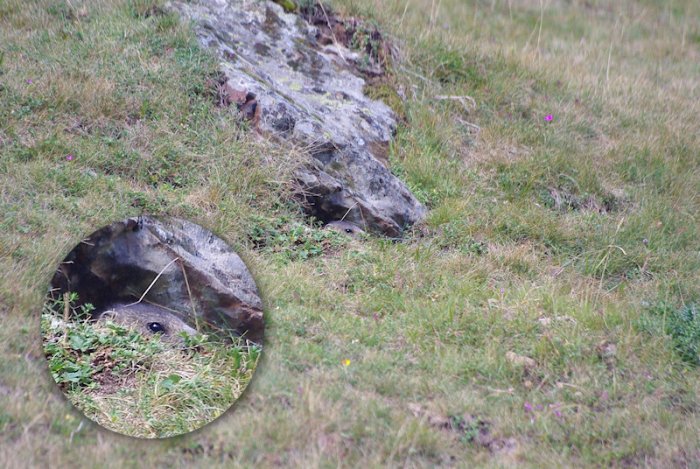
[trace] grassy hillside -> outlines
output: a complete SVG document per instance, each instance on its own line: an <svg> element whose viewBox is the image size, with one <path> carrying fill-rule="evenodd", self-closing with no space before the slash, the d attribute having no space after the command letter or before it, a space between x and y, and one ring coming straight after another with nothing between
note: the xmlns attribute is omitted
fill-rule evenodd
<svg viewBox="0 0 700 469"><path fill-rule="evenodd" d="M280 150L248 131L232 109L215 105L216 58L199 48L191 30L150 0L98 1L0 0L0 395L0 467L287 466L509 466L517 462L526 467L697 467L700 456L700 356L700 4L693 0L500 0L336 0L332 4L343 13L370 16L395 37L402 52L387 86L371 91L386 98L405 117L389 155L392 167L431 209L427 222L400 244L380 239L339 241L316 228L303 229L304 217L288 199L291 166L302 155ZM256 375L235 408L199 432L165 441L134 440L100 429L72 407L53 383L42 353L39 326L42 300L54 267L81 238L112 221L144 212L185 217L214 231L241 254L256 278L265 304L266 342Z"/></svg>

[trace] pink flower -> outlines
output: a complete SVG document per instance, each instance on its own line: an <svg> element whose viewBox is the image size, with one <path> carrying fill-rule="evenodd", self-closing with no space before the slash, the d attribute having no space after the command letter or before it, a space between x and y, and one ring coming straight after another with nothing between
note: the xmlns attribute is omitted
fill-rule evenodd
<svg viewBox="0 0 700 469"><path fill-rule="evenodd" d="M525 402L523 407L526 413L532 412L533 409L531 404L529 402Z"/></svg>
<svg viewBox="0 0 700 469"><path fill-rule="evenodd" d="M549 122L553 120L553 115L551 114L549 114L545 116L544 120L548 122Z"/></svg>
<svg viewBox="0 0 700 469"><path fill-rule="evenodd" d="M75 157L71 154L69 154L66 156L66 160L68 161L72 161L74 158Z"/></svg>
<svg viewBox="0 0 700 469"><path fill-rule="evenodd" d="M27 79L26 82L28 84L32 84L33 82L33 80L31 79Z"/></svg>

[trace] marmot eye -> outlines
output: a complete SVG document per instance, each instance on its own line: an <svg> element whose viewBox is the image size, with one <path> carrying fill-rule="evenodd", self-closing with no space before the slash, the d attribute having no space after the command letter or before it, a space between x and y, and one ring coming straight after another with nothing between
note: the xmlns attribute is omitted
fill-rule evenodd
<svg viewBox="0 0 700 469"><path fill-rule="evenodd" d="M165 331L164 327L160 323L156 322L151 322L147 324L147 326L151 332L156 333Z"/></svg>
<svg viewBox="0 0 700 469"><path fill-rule="evenodd" d="M352 233L352 229L350 228L346 228L345 231L347 233Z"/></svg>

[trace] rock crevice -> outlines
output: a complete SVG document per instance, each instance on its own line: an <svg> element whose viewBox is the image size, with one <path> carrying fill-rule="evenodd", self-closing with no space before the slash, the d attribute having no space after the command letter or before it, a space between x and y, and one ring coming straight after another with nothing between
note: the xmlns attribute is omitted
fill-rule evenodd
<svg viewBox="0 0 700 469"><path fill-rule="evenodd" d="M98 313L115 303L132 304L145 294L145 301L168 309L190 326L203 322L219 329L232 330L255 342L261 342L264 329L262 303L252 276L239 256L222 240L198 225L177 218L157 219L143 216L115 223L92 234L71 251L54 275L51 286L53 295L59 296L67 292L77 292L80 304L91 303Z"/></svg>

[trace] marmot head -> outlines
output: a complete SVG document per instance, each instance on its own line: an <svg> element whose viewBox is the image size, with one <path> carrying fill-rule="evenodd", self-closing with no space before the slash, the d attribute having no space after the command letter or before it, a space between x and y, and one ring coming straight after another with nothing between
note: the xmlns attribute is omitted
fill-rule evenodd
<svg viewBox="0 0 700 469"><path fill-rule="evenodd" d="M148 304L141 303L130 305L122 303L115 303L96 315L97 322L110 320L115 323L136 330L146 337L156 334L160 335L162 341L177 344L183 344L182 332L190 336L194 335L198 332L175 314L163 308Z"/></svg>
<svg viewBox="0 0 700 469"><path fill-rule="evenodd" d="M327 224L326 227L327 229L331 229L344 234L351 237L356 238L360 237L365 232L358 226L352 223L344 221L334 221Z"/></svg>

